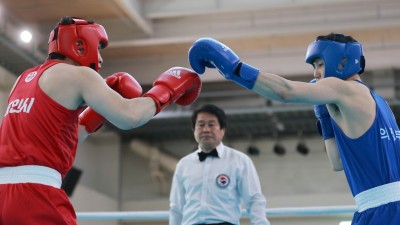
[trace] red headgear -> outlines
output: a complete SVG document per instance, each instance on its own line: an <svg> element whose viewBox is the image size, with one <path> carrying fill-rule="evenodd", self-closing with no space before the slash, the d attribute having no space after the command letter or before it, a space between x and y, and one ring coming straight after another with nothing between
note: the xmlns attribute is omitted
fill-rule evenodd
<svg viewBox="0 0 400 225"><path fill-rule="evenodd" d="M75 61L82 66L86 66L91 68L98 72L99 68L98 65L99 63L98 48L105 48L108 44L108 38L105 30L103 26L99 24L82 19L76 18L70 18L69 22L65 23L61 22L58 25L50 34L48 43L49 45L48 53L57 53L65 56Z"/></svg>

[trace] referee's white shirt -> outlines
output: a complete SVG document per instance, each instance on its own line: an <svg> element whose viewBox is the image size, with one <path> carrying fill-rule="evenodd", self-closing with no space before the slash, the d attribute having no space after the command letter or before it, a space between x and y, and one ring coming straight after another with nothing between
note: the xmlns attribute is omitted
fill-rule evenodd
<svg viewBox="0 0 400 225"><path fill-rule="evenodd" d="M169 225L189 225L228 222L236 225L240 224L241 204L242 202L250 216L251 225L270 225L266 217L266 199L262 193L259 178L256 170L252 161L246 154L226 146L221 143L217 148L219 158L209 157L203 162L199 161L198 153L200 149L184 157L178 163L173 178L170 196L170 214Z"/></svg>

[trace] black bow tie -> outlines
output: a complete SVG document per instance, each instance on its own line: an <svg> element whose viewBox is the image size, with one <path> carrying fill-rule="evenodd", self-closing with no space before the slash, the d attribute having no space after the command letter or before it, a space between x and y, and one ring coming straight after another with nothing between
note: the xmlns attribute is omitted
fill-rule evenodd
<svg viewBox="0 0 400 225"><path fill-rule="evenodd" d="M201 162L205 160L208 156L215 157L219 157L218 154L217 150L215 148L214 150L210 151L212 152L206 153L202 151L198 153L199 157L199 159Z"/></svg>

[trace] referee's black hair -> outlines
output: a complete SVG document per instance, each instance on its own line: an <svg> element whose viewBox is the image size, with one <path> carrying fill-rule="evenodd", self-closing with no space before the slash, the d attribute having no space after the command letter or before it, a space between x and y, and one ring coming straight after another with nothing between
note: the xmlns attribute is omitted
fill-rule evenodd
<svg viewBox="0 0 400 225"><path fill-rule="evenodd" d="M226 128L227 124L226 114L225 114L224 110L214 105L210 104L205 104L207 105L204 105L194 111L191 118L192 124L192 129L194 130L196 122L197 116L200 113L208 113L216 116L218 120L221 129L222 129Z"/></svg>

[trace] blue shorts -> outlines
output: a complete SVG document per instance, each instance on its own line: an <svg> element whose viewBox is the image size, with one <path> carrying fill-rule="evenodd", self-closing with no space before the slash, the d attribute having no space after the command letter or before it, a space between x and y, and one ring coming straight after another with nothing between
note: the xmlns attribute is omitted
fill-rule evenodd
<svg viewBox="0 0 400 225"><path fill-rule="evenodd" d="M400 223L400 201L390 203L374 208L368 209L360 213L361 212L355 212L352 221L352 225L399 225Z"/></svg>

